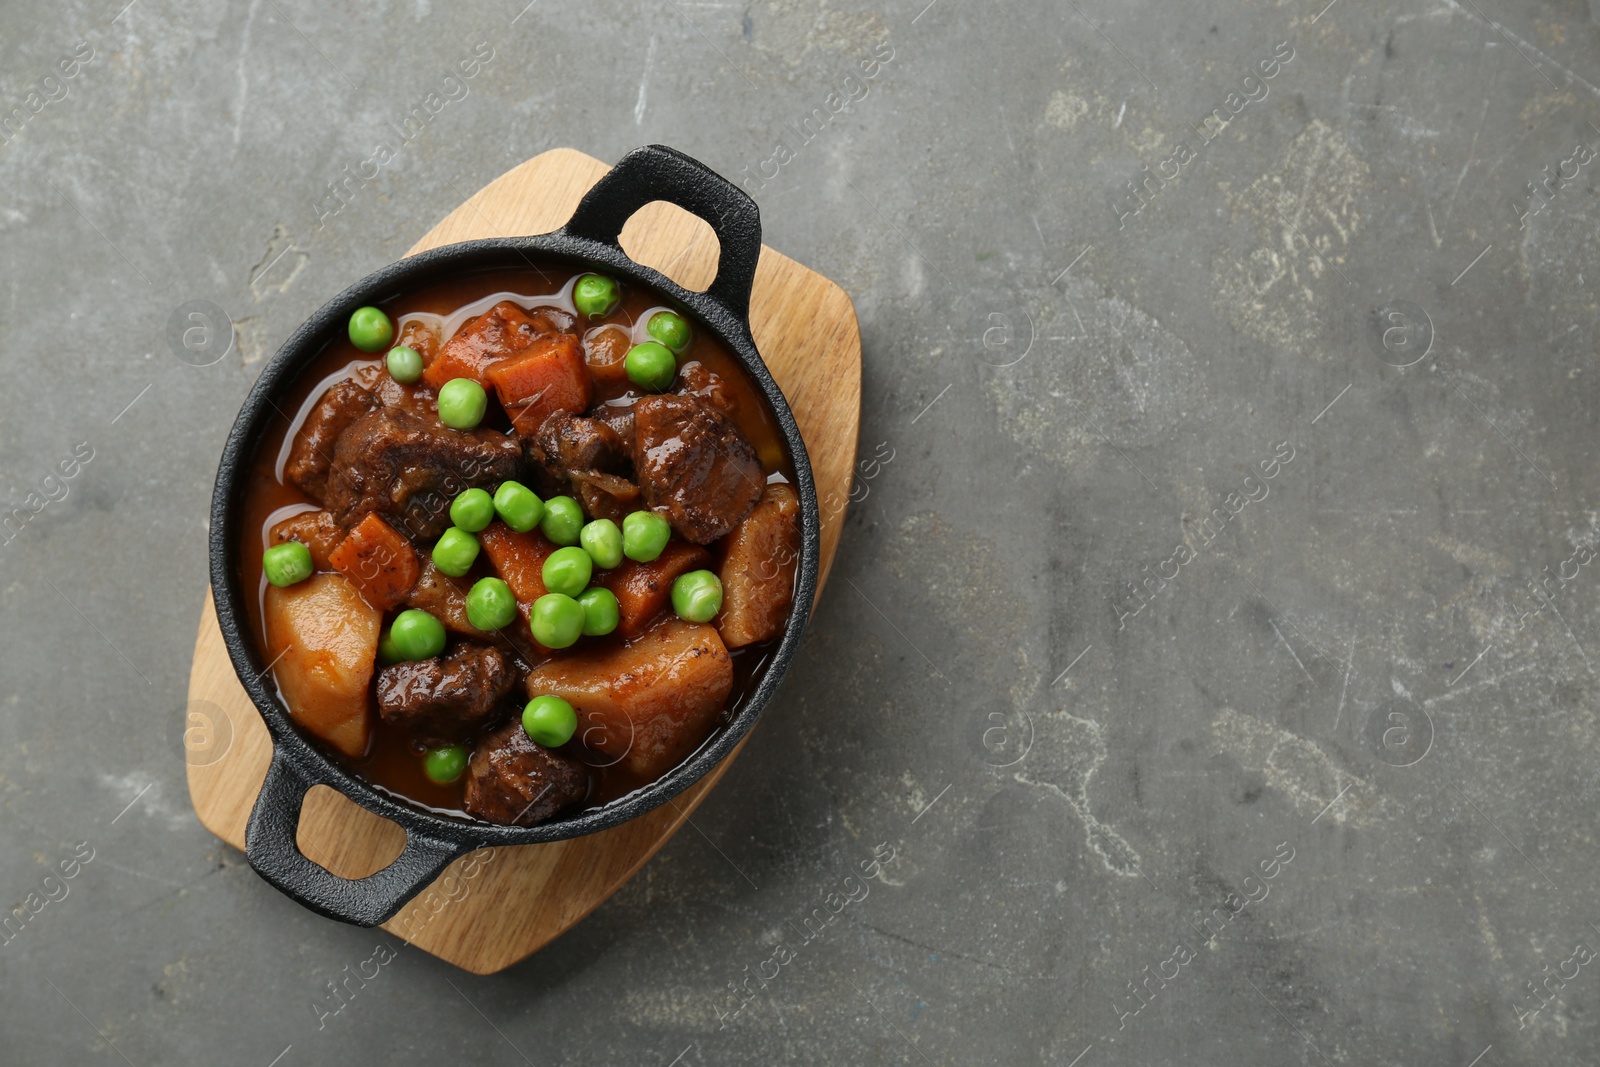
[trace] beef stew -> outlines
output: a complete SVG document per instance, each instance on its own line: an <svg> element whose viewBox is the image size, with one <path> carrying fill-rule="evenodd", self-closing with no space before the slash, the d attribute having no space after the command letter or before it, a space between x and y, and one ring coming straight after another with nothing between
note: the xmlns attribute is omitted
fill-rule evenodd
<svg viewBox="0 0 1600 1067"><path fill-rule="evenodd" d="M263 657L296 726L377 789L439 814L521 827L615 802L672 770L712 738L756 684L793 603L800 522L783 437L763 395L724 346L641 285L613 283L610 306L595 308L587 274L553 268L472 274L382 303L396 348L386 352L335 342L301 376L282 410L294 414L263 440L248 475L240 559L242 576L261 593L248 608ZM459 396L481 399L477 420L459 417ZM661 351L673 373L662 388ZM485 524L481 497L494 501Z"/></svg>

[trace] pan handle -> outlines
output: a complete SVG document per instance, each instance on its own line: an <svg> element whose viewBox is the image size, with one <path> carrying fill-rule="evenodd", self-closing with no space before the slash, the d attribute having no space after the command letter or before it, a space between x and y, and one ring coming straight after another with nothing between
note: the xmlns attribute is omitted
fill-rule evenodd
<svg viewBox="0 0 1600 1067"><path fill-rule="evenodd" d="M360 926L376 926L393 916L403 905L434 880L451 861L474 847L429 836L407 826L406 846L388 867L361 879L338 877L307 857L297 848L296 837L305 793L314 783L282 746L275 746L272 762L249 819L246 834L246 853L249 863L267 882L298 902L326 917Z"/></svg>
<svg viewBox="0 0 1600 1067"><path fill-rule="evenodd" d="M561 232L620 248L618 237L626 221L640 208L658 199L688 210L709 224L721 244L717 275L705 293L741 322L748 320L749 300L761 249L761 226L758 206L745 192L695 159L664 145L651 145L630 151L586 194Z"/></svg>

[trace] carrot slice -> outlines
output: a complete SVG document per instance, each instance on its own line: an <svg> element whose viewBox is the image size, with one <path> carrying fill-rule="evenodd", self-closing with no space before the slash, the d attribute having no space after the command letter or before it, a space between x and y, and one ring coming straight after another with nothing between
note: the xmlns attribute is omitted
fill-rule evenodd
<svg viewBox="0 0 1600 1067"><path fill-rule="evenodd" d="M530 435L536 433L546 418L559 410L580 414L589 406L593 391L593 383L585 363L582 347L575 335L564 333L543 335L516 354L489 367L486 373L518 432Z"/></svg>
<svg viewBox="0 0 1600 1067"><path fill-rule="evenodd" d="M485 371L494 363L526 347L539 334L539 326L520 306L510 301L502 301L483 314L467 322L443 345L424 371L422 381L435 391L454 378L469 378L488 388Z"/></svg>
<svg viewBox="0 0 1600 1067"><path fill-rule="evenodd" d="M359 589L369 603L386 612L402 603L421 575L421 564L416 552L408 541L375 513L370 513L329 553L328 562Z"/></svg>
<svg viewBox="0 0 1600 1067"><path fill-rule="evenodd" d="M674 538L656 560L646 563L626 559L617 567L599 574L593 582L610 590L618 600L620 618L617 633L626 638L640 634L666 608L670 600L672 583L679 575L710 565L711 556L703 547Z"/></svg>
<svg viewBox="0 0 1600 1067"><path fill-rule="evenodd" d="M510 588L524 616L533 603L547 592L542 575L544 562L557 546L536 529L521 533L512 530L497 519L478 534L482 549L497 572Z"/></svg>

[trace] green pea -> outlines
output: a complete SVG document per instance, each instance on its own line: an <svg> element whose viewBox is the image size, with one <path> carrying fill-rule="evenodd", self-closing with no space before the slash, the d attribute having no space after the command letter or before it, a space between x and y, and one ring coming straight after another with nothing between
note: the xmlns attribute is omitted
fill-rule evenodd
<svg viewBox="0 0 1600 1067"><path fill-rule="evenodd" d="M583 633L588 636L601 636L613 632L620 622L620 608L617 598L610 590L603 587L593 586L581 593L576 599L584 611Z"/></svg>
<svg viewBox="0 0 1600 1067"><path fill-rule="evenodd" d="M455 378L445 383L439 390L437 401L439 418L445 425L458 430L468 430L476 427L482 420L487 408L487 395L482 385L469 378Z"/></svg>
<svg viewBox="0 0 1600 1067"><path fill-rule="evenodd" d="M527 736L536 743L551 748L559 747L570 740L577 728L577 718L575 710L568 701L554 695L543 695L528 701L522 716L522 725Z"/></svg>
<svg viewBox="0 0 1600 1067"><path fill-rule="evenodd" d="M468 751L464 746L453 745L428 750L424 760L424 771L427 777L436 784L446 785L457 781L465 771L468 760Z"/></svg>
<svg viewBox="0 0 1600 1067"><path fill-rule="evenodd" d="M662 392L671 386L677 370L676 359L671 350L659 342L651 341L634 345L626 354L624 365L628 378L637 386L651 392Z"/></svg>
<svg viewBox="0 0 1600 1067"><path fill-rule="evenodd" d="M617 283L611 278L596 274L585 274L578 279L573 288L573 303L580 314L591 319L603 317L611 312L619 302L620 294Z"/></svg>
<svg viewBox="0 0 1600 1067"><path fill-rule="evenodd" d="M671 525L660 516L648 511L636 511L626 516L622 525L623 551L627 558L640 562L651 562L660 556L671 536Z"/></svg>
<svg viewBox="0 0 1600 1067"><path fill-rule="evenodd" d="M688 345L691 334L689 325L685 319L672 311L661 311L652 316L648 322L646 328L649 335L675 353L682 352Z"/></svg>
<svg viewBox="0 0 1600 1067"><path fill-rule="evenodd" d="M507 583L500 579L491 577L479 579L466 596L466 608L468 621L475 628L486 631L498 630L511 623L516 615L516 601Z"/></svg>
<svg viewBox="0 0 1600 1067"><path fill-rule="evenodd" d="M431 614L420 609L408 609L397 616L391 626L391 641L401 660L414 661L428 659L438 655L443 651L446 641L446 633L443 624Z"/></svg>
<svg viewBox="0 0 1600 1067"><path fill-rule="evenodd" d="M453 525L469 533L476 533L488 526L495 516L495 509L493 500L487 492L480 488L470 488L457 495L448 511Z"/></svg>
<svg viewBox="0 0 1600 1067"><path fill-rule="evenodd" d="M391 631L386 629L381 633L378 649L378 657L380 662L386 665L400 662L403 658L395 645Z"/></svg>
<svg viewBox="0 0 1600 1067"><path fill-rule="evenodd" d="M311 576L314 571L314 565L309 549L299 541L287 541L264 550L262 561L263 569L268 580L273 586L284 587L296 584Z"/></svg>
<svg viewBox="0 0 1600 1067"><path fill-rule="evenodd" d="M421 354L409 346L398 346L389 350L386 359L386 365L389 373L395 381L407 384L414 383L420 379L424 368Z"/></svg>
<svg viewBox="0 0 1600 1067"><path fill-rule="evenodd" d="M361 352L376 353L388 347L394 336L394 328L388 316L380 309L370 306L364 306L353 312L349 320L347 332L350 340Z"/></svg>
<svg viewBox="0 0 1600 1067"><path fill-rule="evenodd" d="M497 488L492 500L496 512L504 523L516 532L527 532L539 524L544 514L546 504L532 491L517 481L506 481Z"/></svg>
<svg viewBox="0 0 1600 1067"><path fill-rule="evenodd" d="M580 543L597 568L607 569L619 566L623 557L623 538L620 530L614 522L608 519L597 519L586 524L580 532Z"/></svg>
<svg viewBox="0 0 1600 1067"><path fill-rule="evenodd" d="M672 584L671 598L675 613L683 620L698 623L709 623L721 609L723 596L722 584L716 574L708 570L696 570L679 576Z"/></svg>
<svg viewBox="0 0 1600 1067"><path fill-rule="evenodd" d="M588 585L592 572L592 561L588 553L581 547L564 547L558 549L545 559L542 570L543 583L549 592L575 597Z"/></svg>
<svg viewBox="0 0 1600 1067"><path fill-rule="evenodd" d="M578 544L584 519L581 507L572 497L563 495L550 498L544 505L544 513L540 523L540 529L548 539L558 545L569 546Z"/></svg>
<svg viewBox="0 0 1600 1067"><path fill-rule="evenodd" d="M575 643L581 634L585 618L583 609L572 597L557 593L548 593L534 602L530 614L530 628L533 638L542 645L554 649L566 648Z"/></svg>
<svg viewBox="0 0 1600 1067"><path fill-rule="evenodd" d="M443 573L451 577L461 577L468 573L480 552L479 540L471 533L453 526L444 532L436 543L432 551L433 564Z"/></svg>

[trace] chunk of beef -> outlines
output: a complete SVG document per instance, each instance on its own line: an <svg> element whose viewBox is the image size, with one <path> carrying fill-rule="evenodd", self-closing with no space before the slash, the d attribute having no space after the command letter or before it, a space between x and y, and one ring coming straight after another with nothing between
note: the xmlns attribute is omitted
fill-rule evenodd
<svg viewBox="0 0 1600 1067"><path fill-rule="evenodd" d="M631 509L639 489L624 476L631 472L629 458L614 430L600 419L558 412L545 419L538 433L524 439L524 452L535 487L545 494L570 494L578 497L589 516L617 521Z"/></svg>
<svg viewBox="0 0 1600 1067"><path fill-rule="evenodd" d="M679 369L680 394L696 396L707 401L725 415L733 416L737 407L737 399L732 389L723 378L698 361L688 361Z"/></svg>
<svg viewBox="0 0 1600 1067"><path fill-rule="evenodd" d="M577 712L582 744L618 760L627 771L643 779L654 779L676 765L705 739L724 708L733 684L732 659L714 627L668 618L622 646L598 645L548 661L531 671L526 682L529 695L553 694L568 700Z"/></svg>
<svg viewBox="0 0 1600 1067"><path fill-rule="evenodd" d="M384 409L362 416L340 435L332 457L340 473L329 479L327 506L341 524L349 526L371 511L381 515L416 543L432 541L449 526L448 507L455 496L468 487L492 488L518 474L522 449L514 439L487 430L457 431L412 412Z"/></svg>
<svg viewBox="0 0 1600 1067"><path fill-rule="evenodd" d="M529 739L520 722L513 722L481 740L469 761L463 808L474 817L501 824L528 826L541 822L567 807L584 799L589 789L587 768L578 760L541 746Z"/></svg>
<svg viewBox="0 0 1600 1067"><path fill-rule="evenodd" d="M638 509L636 502L640 494L638 486L622 477L591 471L579 471L572 474L571 481L586 514L593 518L608 519L620 525L628 513Z"/></svg>
<svg viewBox="0 0 1600 1067"><path fill-rule="evenodd" d="M615 431L601 420L559 412L547 418L536 437L542 451L557 465L568 473L580 470L592 470L621 475L629 474L629 460Z"/></svg>
<svg viewBox="0 0 1600 1067"><path fill-rule="evenodd" d="M285 469L285 475L319 505L326 502L330 468L334 462L336 443L343 431L365 415L380 407L380 401L370 391L349 380L341 380L330 387L315 404L296 435Z"/></svg>
<svg viewBox="0 0 1600 1067"><path fill-rule="evenodd" d="M727 539L725 558L719 575L723 588L723 606L717 624L725 644L732 649L775 638L783 632L793 598L794 580L800 551L799 500L792 486L772 483L756 508L738 524Z"/></svg>
<svg viewBox="0 0 1600 1067"><path fill-rule="evenodd" d="M269 531L269 543L274 546L292 540L304 544L310 552L315 568L321 572L332 569L329 559L330 553L344 538L346 533L326 510L313 510L299 513L274 524Z"/></svg>
<svg viewBox="0 0 1600 1067"><path fill-rule="evenodd" d="M379 401L381 406L402 408L431 418L436 411L436 395L433 390L419 384L408 384L397 381L388 373L385 359L360 360L350 379L373 394Z"/></svg>
<svg viewBox="0 0 1600 1067"><path fill-rule="evenodd" d="M387 725L404 727L425 741L455 741L488 724L496 715L498 705L514 687L516 676L508 656L494 647L463 643L447 655L420 661L397 663L381 670L376 685L380 717Z"/></svg>
<svg viewBox="0 0 1600 1067"><path fill-rule="evenodd" d="M595 405L587 416L603 422L616 434L621 445L627 455L632 456L635 437L634 400L630 399L625 403L610 401Z"/></svg>
<svg viewBox="0 0 1600 1067"><path fill-rule="evenodd" d="M537 433L524 438L524 451L536 480L556 492L568 493L570 475L578 471L594 471L622 475L629 473L628 458L615 431L602 420L557 411L546 418Z"/></svg>
<svg viewBox="0 0 1600 1067"><path fill-rule="evenodd" d="M645 503L670 521L675 530L689 541L705 545L728 533L760 500L766 483L753 447L736 425L708 402L692 396L663 395L646 397L634 405L635 423L634 466Z"/></svg>
<svg viewBox="0 0 1600 1067"><path fill-rule="evenodd" d="M548 459L547 455L532 436L521 437L523 460L521 480L539 496L546 499L552 496L566 494L571 491L566 479L562 474Z"/></svg>

